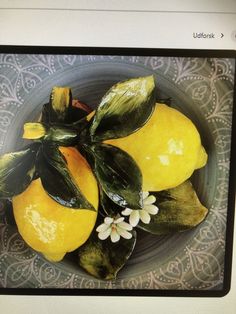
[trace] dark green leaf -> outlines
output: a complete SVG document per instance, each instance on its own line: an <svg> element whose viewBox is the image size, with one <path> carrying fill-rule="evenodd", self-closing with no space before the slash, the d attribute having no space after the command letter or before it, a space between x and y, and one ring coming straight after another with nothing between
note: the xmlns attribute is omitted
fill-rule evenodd
<svg viewBox="0 0 236 314"><path fill-rule="evenodd" d="M42 111L42 115L40 120L44 123L49 124L54 123L58 123L62 122L68 124L76 123L78 121L84 118L88 115L88 112L81 108L74 107L72 106L68 108L66 116L65 116L63 121L62 121L56 117L58 116L53 113L51 113L52 109L49 103L45 104L44 105Z"/></svg>
<svg viewBox="0 0 236 314"><path fill-rule="evenodd" d="M44 123L49 124L50 122L50 112L51 108L49 103L45 103L47 104L44 104L42 110L41 115L39 119L39 121L43 122ZM51 121L54 122L59 122L57 121Z"/></svg>
<svg viewBox="0 0 236 314"><path fill-rule="evenodd" d="M43 140L49 142L53 142L59 145L64 146L73 146L77 143L78 137L78 133L77 129L73 128L73 125L59 124L55 124L47 125L40 122L35 122L37 123L25 123L24 128L24 132L23 137L24 139ZM83 123L83 128L85 127Z"/></svg>
<svg viewBox="0 0 236 314"><path fill-rule="evenodd" d="M78 100L73 100L72 102L72 106L69 107L69 109L68 114L66 118L65 123L70 124L75 123L80 120L87 117L88 114L91 113L92 109L87 105Z"/></svg>
<svg viewBox="0 0 236 314"><path fill-rule="evenodd" d="M73 178L68 168L65 160L63 156L56 145L42 144L40 151L38 155L37 165L37 169L42 182L42 184L49 196L57 202L64 206L76 209L88 209L95 210L93 206L89 203L83 195Z"/></svg>
<svg viewBox="0 0 236 314"><path fill-rule="evenodd" d="M120 238L119 242L113 243L108 239L102 241L98 237L98 233L94 230L88 241L82 246L78 249L79 265L89 273L97 278L105 280L109 280L116 279L117 274L127 261L132 253L136 243L136 231L131 231L132 235L133 235L131 239L126 239Z"/></svg>
<svg viewBox="0 0 236 314"><path fill-rule="evenodd" d="M105 215L106 216L114 217L115 216L118 214L120 214L123 209L125 208L121 207L112 201L105 193L102 189L101 185L99 189L100 193L100 204Z"/></svg>
<svg viewBox="0 0 236 314"><path fill-rule="evenodd" d="M71 127L68 126L52 125L47 129L46 134L43 139L46 141L57 143L58 145L65 146L73 146L77 141L78 136L77 131Z"/></svg>
<svg viewBox="0 0 236 314"><path fill-rule="evenodd" d="M110 199L118 205L123 207L138 208L136 209L142 208L142 175L139 168L134 160L125 152L118 148L111 145L103 144L98 144L91 147L91 150L94 156L94 171L97 178L103 190Z"/></svg>
<svg viewBox="0 0 236 314"><path fill-rule="evenodd" d="M90 131L93 141L124 137L136 131L144 125L151 115L153 111L155 103L155 99L154 90L155 86L153 76L149 76L132 79L118 83L111 88L102 99L96 112Z"/></svg>
<svg viewBox="0 0 236 314"><path fill-rule="evenodd" d="M78 121L84 118L88 115L88 112L83 109L71 106L69 109L68 114L65 120L65 123L73 123Z"/></svg>
<svg viewBox="0 0 236 314"><path fill-rule="evenodd" d="M77 134L78 134L77 138L77 142L82 144L83 143L87 143L91 141L89 130L91 123L91 121L88 121L86 117L85 117L81 119L80 120L73 123L67 126L76 130Z"/></svg>
<svg viewBox="0 0 236 314"><path fill-rule="evenodd" d="M26 149L19 151L5 154L0 157L0 198L9 198L19 194L23 192L28 186L32 180L34 175L35 169L35 157L37 153L38 149L38 144L33 144Z"/></svg>
<svg viewBox="0 0 236 314"><path fill-rule="evenodd" d="M67 117L69 113L69 109L71 108L72 104L72 98L71 89L67 87L60 87L54 86L51 92L49 104L44 105L42 113L42 119L41 117L42 122L47 123L60 122L64 122Z"/></svg>
<svg viewBox="0 0 236 314"><path fill-rule="evenodd" d="M66 87L53 87L50 97L50 102L44 105L42 111L41 121L47 124L56 123L60 123L71 124L80 120L86 117L91 110L87 105L76 100L72 100L71 88Z"/></svg>
<svg viewBox="0 0 236 314"><path fill-rule="evenodd" d="M209 210L201 204L194 190L190 181L187 181L175 188L159 192L150 192L156 197L156 201L155 205L158 206L159 210L158 214L151 216L151 222L148 224L138 223L140 228L151 233L159 235L171 233L175 232L179 232L190 229L196 226L203 221L206 216Z"/></svg>
<svg viewBox="0 0 236 314"><path fill-rule="evenodd" d="M24 124L24 129L23 138L26 139L39 140L43 139L46 133L46 127L44 124L37 122L28 122Z"/></svg>
<svg viewBox="0 0 236 314"><path fill-rule="evenodd" d="M52 118L55 122L55 120L64 122L68 112L68 110L72 105L72 96L71 89L67 87L57 87L55 86L52 90L50 97L50 109L51 107L50 116L50 122L52 122Z"/></svg>

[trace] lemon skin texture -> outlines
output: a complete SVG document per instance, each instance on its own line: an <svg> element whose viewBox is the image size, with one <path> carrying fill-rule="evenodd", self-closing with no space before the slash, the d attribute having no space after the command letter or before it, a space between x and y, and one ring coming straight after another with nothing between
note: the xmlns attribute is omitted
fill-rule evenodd
<svg viewBox="0 0 236 314"><path fill-rule="evenodd" d="M175 109L171 108L164 104L156 104L153 114L145 125L137 131L126 137L108 140L104 142L113 145L127 152L136 162L142 172L143 180L143 191L159 191L175 187L182 183L190 177L195 169L203 167L207 161L207 155L201 143L199 132L189 118L184 115Z"/></svg>
<svg viewBox="0 0 236 314"><path fill-rule="evenodd" d="M60 148L60 149L67 161L68 167L76 182L80 188L83 194L94 207L96 211L84 209L72 209L61 205L50 198L43 188L40 179L34 180L24 192L13 198L13 209L15 220L21 235L28 245L37 251L42 253L49 261L60 261L66 253L74 250L83 244L89 237L94 227L97 218L98 198L98 190L96 181L88 164L81 154L74 148Z"/></svg>

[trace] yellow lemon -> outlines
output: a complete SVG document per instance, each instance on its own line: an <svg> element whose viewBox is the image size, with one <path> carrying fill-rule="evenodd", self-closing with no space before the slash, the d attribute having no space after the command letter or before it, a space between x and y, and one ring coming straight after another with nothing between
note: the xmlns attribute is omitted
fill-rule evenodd
<svg viewBox="0 0 236 314"><path fill-rule="evenodd" d="M136 132L126 137L104 141L105 143L113 145L127 152L137 163L143 175L143 191L158 191L175 187L182 183L190 177L195 169L203 167L206 163L207 159L207 155L201 143L199 132L189 118L178 111L163 104L156 104L154 112L146 124Z"/></svg>
<svg viewBox="0 0 236 314"><path fill-rule="evenodd" d="M96 211L84 209L73 209L65 207L56 202L50 198L43 188L40 179L34 180L24 192L13 198L13 209L16 222L21 235L28 245L37 251L41 252L48 260L55 261L60 261L66 253L74 250L83 244L88 238L94 227L97 218L98 198L98 191L97 184L90 167L81 154L74 148L60 148L60 149L67 161L69 169L81 191L87 199L96 209Z"/></svg>

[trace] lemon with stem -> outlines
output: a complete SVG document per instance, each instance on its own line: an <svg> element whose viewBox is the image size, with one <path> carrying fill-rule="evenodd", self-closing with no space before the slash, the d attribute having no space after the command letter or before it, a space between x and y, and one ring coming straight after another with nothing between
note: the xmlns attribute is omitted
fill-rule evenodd
<svg viewBox="0 0 236 314"><path fill-rule="evenodd" d="M164 104L156 104L154 111L147 123L137 131L125 137L121 138L106 140L105 143L115 146L127 152L136 162L142 172L143 180L143 191L158 191L172 188L178 186L189 178L195 170L204 166L207 161L207 155L204 148L201 143L201 139L198 131L192 121L179 111Z"/></svg>

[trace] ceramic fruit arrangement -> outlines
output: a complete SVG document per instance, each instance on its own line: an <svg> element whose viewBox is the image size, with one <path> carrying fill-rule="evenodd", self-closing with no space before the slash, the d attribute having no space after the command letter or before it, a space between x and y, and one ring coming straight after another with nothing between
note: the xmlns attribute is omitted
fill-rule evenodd
<svg viewBox="0 0 236 314"><path fill-rule="evenodd" d="M78 265L95 277L102 279L115 279L118 272L125 264L131 255L136 243L138 229L157 235L180 232L193 228L204 220L208 211L200 202L189 179L195 170L206 165L207 155L202 145L198 131L189 118L157 98L153 76L145 76L120 82L110 88L101 100L96 110L91 112L85 104L74 105L70 88L66 87L53 87L49 102L43 106L40 121L25 123L23 138L30 140L29 145L16 152L6 153L0 157L0 198L11 200L14 216L19 232L27 244L50 261L55 262L62 260L66 253L76 250Z"/></svg>

